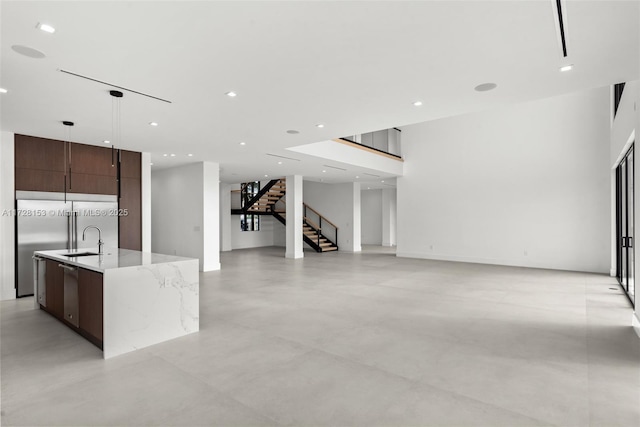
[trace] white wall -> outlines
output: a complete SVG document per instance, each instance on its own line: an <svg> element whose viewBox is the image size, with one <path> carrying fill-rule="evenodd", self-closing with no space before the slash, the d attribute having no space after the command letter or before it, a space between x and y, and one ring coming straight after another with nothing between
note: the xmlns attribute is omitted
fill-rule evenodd
<svg viewBox="0 0 640 427"><path fill-rule="evenodd" d="M405 158L405 176L398 178L398 256L426 258L608 273L610 249L609 88L600 88L569 95L509 106L504 108L423 123L403 128L403 151Z"/></svg>
<svg viewBox="0 0 640 427"><path fill-rule="evenodd" d="M372 190L362 190L361 195L361 243L365 245L382 245L382 189L374 189Z"/></svg>
<svg viewBox="0 0 640 427"><path fill-rule="evenodd" d="M219 268L219 244L218 165L214 163L197 163L174 168L152 171L152 252L195 258L200 259L200 268L204 271Z"/></svg>
<svg viewBox="0 0 640 427"><path fill-rule="evenodd" d="M360 234L361 234L360 217L360 191L358 183L331 184L327 184L309 181L304 181L304 202L339 227L338 238L339 251L356 252L361 251Z"/></svg>
<svg viewBox="0 0 640 427"><path fill-rule="evenodd" d="M0 134L0 187L0 300L16 299L15 280L15 218L11 213L14 208L15 193L14 176L14 133L2 131Z"/></svg>
<svg viewBox="0 0 640 427"><path fill-rule="evenodd" d="M230 227L231 229L231 250L270 246L273 246L274 242L274 228L276 220L273 217L266 215L261 216L261 223L259 231L241 231L239 215L231 215Z"/></svg>
<svg viewBox="0 0 640 427"><path fill-rule="evenodd" d="M286 229L285 225L274 219L273 224L273 246L286 247Z"/></svg>

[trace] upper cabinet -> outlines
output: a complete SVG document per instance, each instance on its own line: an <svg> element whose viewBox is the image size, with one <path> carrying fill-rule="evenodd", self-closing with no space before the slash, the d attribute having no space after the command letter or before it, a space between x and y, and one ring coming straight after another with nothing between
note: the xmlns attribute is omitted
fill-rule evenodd
<svg viewBox="0 0 640 427"><path fill-rule="evenodd" d="M118 195L117 175L117 161L116 157L110 148L79 144L15 134L15 182L16 190L57 192L96 194Z"/></svg>
<svg viewBox="0 0 640 427"><path fill-rule="evenodd" d="M59 141L15 134L15 184L16 190L23 190L57 192L64 192L65 186L65 159L66 143Z"/></svg>
<svg viewBox="0 0 640 427"><path fill-rule="evenodd" d="M117 179L117 160L116 155L117 151L104 147L100 147L82 144L69 144L68 153L69 156L68 165L70 172L67 191L73 193L117 195L118 190Z"/></svg>

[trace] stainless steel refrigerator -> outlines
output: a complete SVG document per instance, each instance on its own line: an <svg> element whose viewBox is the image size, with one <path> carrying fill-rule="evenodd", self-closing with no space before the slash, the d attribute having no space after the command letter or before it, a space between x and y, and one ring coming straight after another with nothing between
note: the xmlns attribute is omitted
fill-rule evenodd
<svg viewBox="0 0 640 427"><path fill-rule="evenodd" d="M17 258L16 285L18 297L34 295L34 273L32 257L34 251L61 249L73 249L97 247L98 236L96 229L87 230L86 240L82 242L82 232L86 226L93 225L100 228L105 247L118 247L118 206L116 196L74 195L67 196L78 200L50 200L26 198L17 200ZM58 194L50 193L34 194L30 192L23 192L22 196L31 197L48 196L52 198L59 198Z"/></svg>

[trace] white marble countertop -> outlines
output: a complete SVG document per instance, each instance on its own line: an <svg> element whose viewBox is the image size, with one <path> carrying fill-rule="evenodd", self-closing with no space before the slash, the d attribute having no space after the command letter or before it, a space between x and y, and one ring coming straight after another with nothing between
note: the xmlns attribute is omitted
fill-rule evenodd
<svg viewBox="0 0 640 427"><path fill-rule="evenodd" d="M71 250L63 249L57 250L37 251L33 254L46 258L82 268L103 273L107 270L129 267L159 264L182 261L192 260L192 258L187 258L170 255L159 254L116 248L103 248L103 254L97 255L76 257L62 255L65 254L90 252L98 253L98 248L81 248L83 249Z"/></svg>

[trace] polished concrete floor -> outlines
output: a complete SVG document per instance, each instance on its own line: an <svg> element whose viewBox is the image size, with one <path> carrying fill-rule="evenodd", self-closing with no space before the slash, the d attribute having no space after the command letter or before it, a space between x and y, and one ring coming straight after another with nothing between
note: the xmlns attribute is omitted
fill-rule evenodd
<svg viewBox="0 0 640 427"><path fill-rule="evenodd" d="M437 426L454 425L520 426L539 425L584 426L640 426L640 340L630 328L631 307L612 278L601 275L396 258L389 252L306 254L303 260L285 260L282 247L236 251L222 254L222 270L201 275L201 332L105 361L98 349L43 312L31 309L31 299L1 302L1 380L3 425L150 425Z"/></svg>

